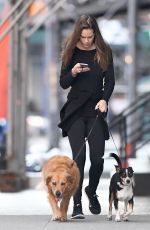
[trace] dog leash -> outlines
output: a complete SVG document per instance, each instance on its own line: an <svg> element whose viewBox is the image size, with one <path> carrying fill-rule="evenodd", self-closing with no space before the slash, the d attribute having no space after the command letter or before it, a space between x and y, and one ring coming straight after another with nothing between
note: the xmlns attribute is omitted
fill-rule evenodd
<svg viewBox="0 0 150 230"><path fill-rule="evenodd" d="M86 144L86 143L88 140L88 139L92 132L96 123L99 116L99 112L96 116L96 117L90 130L86 138L85 139L85 140L81 146L78 153L74 159L74 161L78 158L81 153L81 152Z"/></svg>
<svg viewBox="0 0 150 230"><path fill-rule="evenodd" d="M103 120L104 118L102 114L103 113L98 110L98 114L97 114L92 126L86 138L85 139L85 140L81 146L78 153L74 159L75 162L79 156L81 153L81 152L86 144L86 143L88 140L88 139L90 136L93 130L99 116L102 116ZM114 140L112 133L108 125L108 130L112 139L113 143L118 154L119 155L120 155L119 151Z"/></svg>
<svg viewBox="0 0 150 230"><path fill-rule="evenodd" d="M111 131L110 130L109 126L108 125L108 130L112 139L113 143L118 154L119 157L120 155L120 154L115 142Z"/></svg>

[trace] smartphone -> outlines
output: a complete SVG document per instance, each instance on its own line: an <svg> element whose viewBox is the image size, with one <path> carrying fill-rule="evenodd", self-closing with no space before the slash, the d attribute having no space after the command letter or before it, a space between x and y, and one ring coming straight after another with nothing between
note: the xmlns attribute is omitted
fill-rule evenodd
<svg viewBox="0 0 150 230"><path fill-rule="evenodd" d="M88 64L86 63L80 63L81 67L83 68L88 67Z"/></svg>

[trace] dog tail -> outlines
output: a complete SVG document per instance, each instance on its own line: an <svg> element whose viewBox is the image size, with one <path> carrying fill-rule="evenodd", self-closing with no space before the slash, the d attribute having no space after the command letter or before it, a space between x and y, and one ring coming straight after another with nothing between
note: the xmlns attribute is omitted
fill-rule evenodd
<svg viewBox="0 0 150 230"><path fill-rule="evenodd" d="M122 164L120 159L118 155L114 153L111 153L110 156L112 157L117 161L118 165L118 166L115 166L117 170L118 167L121 169L122 168Z"/></svg>

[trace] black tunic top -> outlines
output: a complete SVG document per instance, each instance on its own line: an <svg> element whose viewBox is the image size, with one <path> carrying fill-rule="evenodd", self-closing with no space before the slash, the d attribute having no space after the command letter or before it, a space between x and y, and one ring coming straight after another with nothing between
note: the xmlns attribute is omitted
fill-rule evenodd
<svg viewBox="0 0 150 230"><path fill-rule="evenodd" d="M71 63L66 67L62 66L61 71L60 80L60 84L63 89L71 88L68 95L68 99L62 109L60 114L61 120L58 126L64 131L63 136L66 136L69 129L75 120L82 116L95 117L97 113L95 109L96 104L100 99L104 99L108 103L110 97L113 91L115 81L114 76L113 59L111 58L107 71L103 72L98 63L94 60L96 49L92 50L80 50L79 48L75 48ZM76 63L87 63L90 69L90 71L78 73L76 77L72 77L71 70Z"/></svg>

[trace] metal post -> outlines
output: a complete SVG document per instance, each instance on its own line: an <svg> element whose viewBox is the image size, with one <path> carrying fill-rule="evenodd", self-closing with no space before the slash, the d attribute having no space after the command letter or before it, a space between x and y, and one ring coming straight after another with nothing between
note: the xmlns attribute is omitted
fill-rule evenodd
<svg viewBox="0 0 150 230"><path fill-rule="evenodd" d="M8 102L8 121L9 125L8 127L7 144L8 142L7 151L7 157L8 159L12 159L14 152L16 152L16 149L14 148L14 144L17 140L15 138L15 133L14 135L15 129L15 124L14 120L16 119L16 92L17 88L18 70L18 43L19 45L18 38L18 26L15 26L12 32L10 39L11 39L10 50L10 56L9 71L9 75ZM13 166L11 166L11 170L13 170ZM16 166L14 166L14 169L16 169Z"/></svg>
<svg viewBox="0 0 150 230"><path fill-rule="evenodd" d="M58 87L57 68L58 68L57 64L58 60L57 61L58 53L58 40L57 42L58 36L57 37L58 31L58 22L55 18L55 21L51 23L50 24L50 20L46 25L46 40L45 44L46 62L47 76L49 84L49 90L50 88L49 95L49 105L50 111L49 115L50 123L50 147L58 147L59 139L59 130L57 129L58 119Z"/></svg>
<svg viewBox="0 0 150 230"><path fill-rule="evenodd" d="M136 84L136 31L137 11L137 0L128 0L128 21L129 37L128 54L127 75L126 73L127 79L127 94L128 104L130 104L135 101L136 97L137 99ZM129 157L135 157L135 150L134 152L135 147L134 144L132 144L133 154L129 156L128 152L126 151L128 145L131 145L132 141L132 135L134 131L134 120L137 119L138 119L137 114L135 115L134 113L134 116L132 115L128 117L127 122L127 133L128 139L125 148L125 150L126 160Z"/></svg>
<svg viewBox="0 0 150 230"><path fill-rule="evenodd" d="M136 90L136 30L137 6L137 0L128 0L128 20L129 38L129 43L128 50L129 60L130 60L128 64L128 77L127 75L128 83L128 99L129 103L131 103L135 100L137 95Z"/></svg>
<svg viewBox="0 0 150 230"><path fill-rule="evenodd" d="M26 41L24 36L24 32L20 33L19 28L19 24L16 24L13 28L11 36L11 45L10 49L11 53L10 65L9 88L9 97L8 120L8 125L7 148L7 170L15 174L17 178L16 190L20 190L25 186L26 180L25 152L26 148L26 88L27 76L26 69L27 71L26 64L26 50L27 46L26 45ZM20 19L24 21L24 18Z"/></svg>
<svg viewBox="0 0 150 230"><path fill-rule="evenodd" d="M19 174L20 174L22 179L25 179L26 171L26 164L25 160L26 150L26 136L26 119L27 101L27 83L28 79L27 64L27 41L24 35L25 31L22 31L20 34L20 90L21 88L20 95L20 152L19 150L20 157L19 164L20 162ZM25 17L24 18L25 20Z"/></svg>

